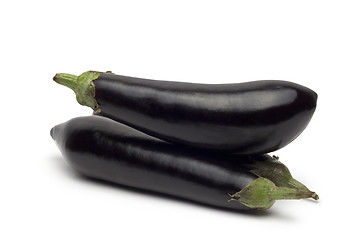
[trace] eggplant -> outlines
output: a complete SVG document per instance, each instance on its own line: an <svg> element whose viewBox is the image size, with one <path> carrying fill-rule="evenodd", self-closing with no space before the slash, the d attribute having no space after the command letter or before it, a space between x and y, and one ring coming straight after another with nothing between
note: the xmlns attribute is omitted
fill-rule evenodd
<svg viewBox="0 0 360 240"><path fill-rule="evenodd" d="M260 155L248 156L218 152L214 153L172 144L148 135L135 129L105 117L96 116L74 118L51 129L51 136L56 142L62 154L72 168L81 174L85 176L139 189L160 193L216 207L238 210L251 209L269 209L277 199L290 199L311 198L318 199L318 196L292 177L288 169L275 158L268 155Z"/></svg>
<svg viewBox="0 0 360 240"><path fill-rule="evenodd" d="M201 84L153 80L117 75L107 72L103 73L90 71L78 76L63 73L57 74L53 79L58 83L69 87L75 91L77 100L80 104L91 107L94 111L156 137L166 141L187 146L212 150L245 154L260 154L272 152L285 146L295 139L306 127L311 119L316 108L317 94L309 88L288 81L266 80L232 84Z"/></svg>

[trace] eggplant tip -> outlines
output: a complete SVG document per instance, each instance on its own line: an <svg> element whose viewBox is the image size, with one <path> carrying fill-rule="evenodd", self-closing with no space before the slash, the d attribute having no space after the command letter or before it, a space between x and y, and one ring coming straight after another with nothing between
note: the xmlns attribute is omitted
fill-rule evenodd
<svg viewBox="0 0 360 240"><path fill-rule="evenodd" d="M50 131L50 136L55 140L54 138L54 134L55 128L54 126Z"/></svg>
<svg viewBox="0 0 360 240"><path fill-rule="evenodd" d="M58 74L57 74L53 77L53 81L58 82Z"/></svg>

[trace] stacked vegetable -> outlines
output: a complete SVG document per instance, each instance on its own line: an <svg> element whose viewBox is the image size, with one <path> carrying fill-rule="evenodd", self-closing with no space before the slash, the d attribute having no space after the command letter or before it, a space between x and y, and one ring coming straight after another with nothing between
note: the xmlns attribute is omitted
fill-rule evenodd
<svg viewBox="0 0 360 240"><path fill-rule="evenodd" d="M293 178L285 165L280 162L277 157L272 157L267 154L285 146L295 139L307 126L316 108L317 94L310 89L294 83L285 81L257 81L233 84L199 84L150 80L116 75L109 72L102 73L93 71L88 71L79 76L67 74L56 74L55 81L74 90L78 103L91 107L96 114L92 116L75 118L52 128L51 134L65 158L73 168L83 175L141 189L167 194L214 206L233 209L268 209L279 199L294 199L309 198L318 199L318 195Z"/></svg>

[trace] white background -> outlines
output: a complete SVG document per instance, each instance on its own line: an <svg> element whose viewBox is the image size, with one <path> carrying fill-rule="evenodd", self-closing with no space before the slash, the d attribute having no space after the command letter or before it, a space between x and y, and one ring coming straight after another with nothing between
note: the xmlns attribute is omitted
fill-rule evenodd
<svg viewBox="0 0 360 240"><path fill-rule="evenodd" d="M360 78L360 1L318 1L314 0L290 1L210 1L135 1L42 1L0 1L1 114L0 239L265 239L325 239L330 237L346 239L358 238L359 196L359 88L357 84ZM307 129L291 144L275 153L290 169L295 177L320 195L320 201L305 200L279 201L269 210L261 214L242 214L218 210L185 202L148 195L86 181L80 178L68 167L49 134L52 126L78 116L92 114L91 109L77 105L72 91L54 83L51 79L57 71L78 74L88 70L111 71L118 74L147 78L208 83L242 82L263 79L277 79L293 81L311 88L319 94L317 110Z"/></svg>

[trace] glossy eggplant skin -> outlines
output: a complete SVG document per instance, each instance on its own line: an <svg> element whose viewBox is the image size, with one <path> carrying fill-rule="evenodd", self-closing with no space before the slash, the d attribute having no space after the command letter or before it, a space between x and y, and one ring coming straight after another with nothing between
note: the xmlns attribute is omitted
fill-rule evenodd
<svg viewBox="0 0 360 240"><path fill-rule="evenodd" d="M317 94L309 88L287 81L267 80L233 84L201 84L177 82L151 80L117 75L108 73L101 73L99 77L93 81L95 88L95 97L101 110L101 114L163 140L174 143L193 147L219 151L234 152L241 154L261 154L275 151L285 146L291 142L305 129L312 117L316 107Z"/></svg>
<svg viewBox="0 0 360 240"><path fill-rule="evenodd" d="M264 161L272 157L266 155L248 156L214 153L181 147L150 136L125 125L100 116L89 116L76 118L54 127L51 131L51 135L56 142L64 157L72 168L83 175L94 178L136 188L165 194L190 200L204 204L229 209L251 209L236 201L230 201L230 194L236 193L259 177L251 172L254 161Z"/></svg>

